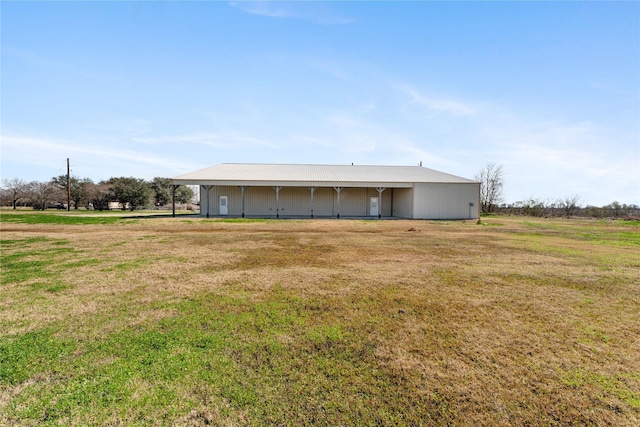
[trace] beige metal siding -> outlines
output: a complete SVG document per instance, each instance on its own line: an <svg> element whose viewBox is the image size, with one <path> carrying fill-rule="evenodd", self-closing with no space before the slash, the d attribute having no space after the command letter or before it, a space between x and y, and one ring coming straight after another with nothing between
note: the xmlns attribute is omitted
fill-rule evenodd
<svg viewBox="0 0 640 427"><path fill-rule="evenodd" d="M314 193L314 217L330 216L334 215L335 204L336 198L336 192L333 188L317 187Z"/></svg>
<svg viewBox="0 0 640 427"><path fill-rule="evenodd" d="M308 188L290 187L283 187L279 193L279 199L280 215L289 216L310 216L311 212L311 192ZM274 198L275 196L275 189L274 191Z"/></svg>
<svg viewBox="0 0 640 427"><path fill-rule="evenodd" d="M340 216L346 217L347 216L367 216L367 205L368 201L367 196L367 189L359 188L342 188L340 195ZM336 204L336 210L335 214L337 215L337 206Z"/></svg>
<svg viewBox="0 0 640 427"><path fill-rule="evenodd" d="M459 184L442 184L416 183L413 195L413 218L418 219L473 219L478 218L478 199L479 183Z"/></svg>
<svg viewBox="0 0 640 427"><path fill-rule="evenodd" d="M245 215L262 216L276 216L276 194L274 189L270 187L247 187L245 191Z"/></svg>
<svg viewBox="0 0 640 427"><path fill-rule="evenodd" d="M392 190L393 192L393 216L403 218L412 218L412 211L413 189L400 189L396 188Z"/></svg>
<svg viewBox="0 0 640 427"><path fill-rule="evenodd" d="M209 191L209 200L208 198L209 214L212 216L220 215L219 204L220 196L228 196L228 211L227 215L236 216L241 214L241 191L239 187L219 186L212 186ZM207 202L206 191L203 186L201 189L201 197L202 215L206 215L207 212L206 207Z"/></svg>
<svg viewBox="0 0 640 427"><path fill-rule="evenodd" d="M311 192L309 187L282 187L279 192L279 201L276 205L276 190L272 187L245 187L245 216L311 216ZM201 194L202 215L219 216L219 200L221 196L228 196L228 216L240 216L242 212L242 193L240 187L232 186L211 186L208 192L201 186ZM340 195L340 215L345 217L352 216L370 216L370 199L378 196L378 191L373 188L342 188ZM334 188L317 187L314 193L314 217L336 216L338 212L337 193ZM381 205L382 216L391 216L393 201L393 189L389 188L383 191Z"/></svg>
<svg viewBox="0 0 640 427"><path fill-rule="evenodd" d="M238 187L234 187L222 186L220 187L213 187L212 190L215 195L214 207L216 215L220 214L219 209L219 200L220 196L228 196L228 215L232 216L236 216L241 215L241 189Z"/></svg>
<svg viewBox="0 0 640 427"><path fill-rule="evenodd" d="M387 216L392 216L393 196L393 188L386 188L382 194L382 204L381 208L382 216L389 217ZM377 196L377 190L376 193Z"/></svg>
<svg viewBox="0 0 640 427"><path fill-rule="evenodd" d="M383 217L395 217L425 219L466 219L479 217L478 203L479 183L444 183L416 183L414 189L398 188L385 188L379 208ZM279 193L279 204L276 206L276 192L273 187L245 187L245 216L257 216L274 217L279 213L280 217L293 216L307 217L311 215L311 190L307 187L282 187ZM201 186L202 215L219 216L219 196L228 196L228 216L238 216L242 215L242 192L238 186L212 186L208 192ZM342 188L340 195L340 217L364 217L371 216L370 203L372 197L378 197L378 191L374 188ZM314 193L314 217L336 216L338 212L337 193L334 188L318 187Z"/></svg>

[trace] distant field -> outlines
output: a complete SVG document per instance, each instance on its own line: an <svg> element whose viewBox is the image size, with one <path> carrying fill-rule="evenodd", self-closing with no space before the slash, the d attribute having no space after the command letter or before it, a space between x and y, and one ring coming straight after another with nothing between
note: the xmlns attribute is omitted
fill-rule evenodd
<svg viewBox="0 0 640 427"><path fill-rule="evenodd" d="M132 218L69 215L62 212L1 212L0 355L0 425L147 425L298 426L565 425L640 426L640 223L499 217L467 222L319 220L209 220L196 217Z"/></svg>

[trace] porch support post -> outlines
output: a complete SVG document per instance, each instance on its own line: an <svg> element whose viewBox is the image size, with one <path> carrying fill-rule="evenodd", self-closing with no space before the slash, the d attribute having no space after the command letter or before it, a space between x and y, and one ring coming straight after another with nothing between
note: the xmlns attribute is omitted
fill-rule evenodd
<svg viewBox="0 0 640 427"><path fill-rule="evenodd" d="M242 186L240 187L241 191L241 217L244 218L245 216L245 191L246 187L244 186Z"/></svg>
<svg viewBox="0 0 640 427"><path fill-rule="evenodd" d="M337 193L337 218L340 218L340 194L343 188L341 187L333 187L334 189Z"/></svg>
<svg viewBox="0 0 640 427"><path fill-rule="evenodd" d="M276 218L279 218L279 191L280 191L282 187L281 186L277 186L272 188L276 191Z"/></svg>
<svg viewBox="0 0 640 427"><path fill-rule="evenodd" d="M204 190L205 188L206 194L206 217L209 218L210 216L210 190L211 186L209 185L203 185Z"/></svg>
<svg viewBox="0 0 640 427"><path fill-rule="evenodd" d="M175 217L176 215L176 210L175 195L178 185L173 184L175 185L172 185L172 216Z"/></svg>
<svg viewBox="0 0 640 427"><path fill-rule="evenodd" d="M310 207L311 209L311 218L314 218L314 193L317 187L310 187L311 197Z"/></svg>
<svg viewBox="0 0 640 427"><path fill-rule="evenodd" d="M375 189L378 191L378 216L379 220L381 218L382 208L382 192L387 188L379 187Z"/></svg>

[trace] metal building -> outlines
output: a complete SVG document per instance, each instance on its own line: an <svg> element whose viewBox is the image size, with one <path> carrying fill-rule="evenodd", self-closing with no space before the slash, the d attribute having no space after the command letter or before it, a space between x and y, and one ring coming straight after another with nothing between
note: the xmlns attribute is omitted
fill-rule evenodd
<svg viewBox="0 0 640 427"><path fill-rule="evenodd" d="M393 217L413 219L475 219L479 217L479 195L480 183L464 178L420 166L363 166L276 164L220 164L174 178L173 185L200 185L201 215L208 217L312 217Z"/></svg>

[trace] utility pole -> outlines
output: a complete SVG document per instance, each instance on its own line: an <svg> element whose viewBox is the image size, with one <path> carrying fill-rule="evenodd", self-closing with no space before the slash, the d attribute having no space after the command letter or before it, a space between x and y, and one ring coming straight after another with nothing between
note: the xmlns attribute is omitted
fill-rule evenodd
<svg viewBox="0 0 640 427"><path fill-rule="evenodd" d="M70 191L70 162L68 157L67 160L67 210L70 211L71 192Z"/></svg>

